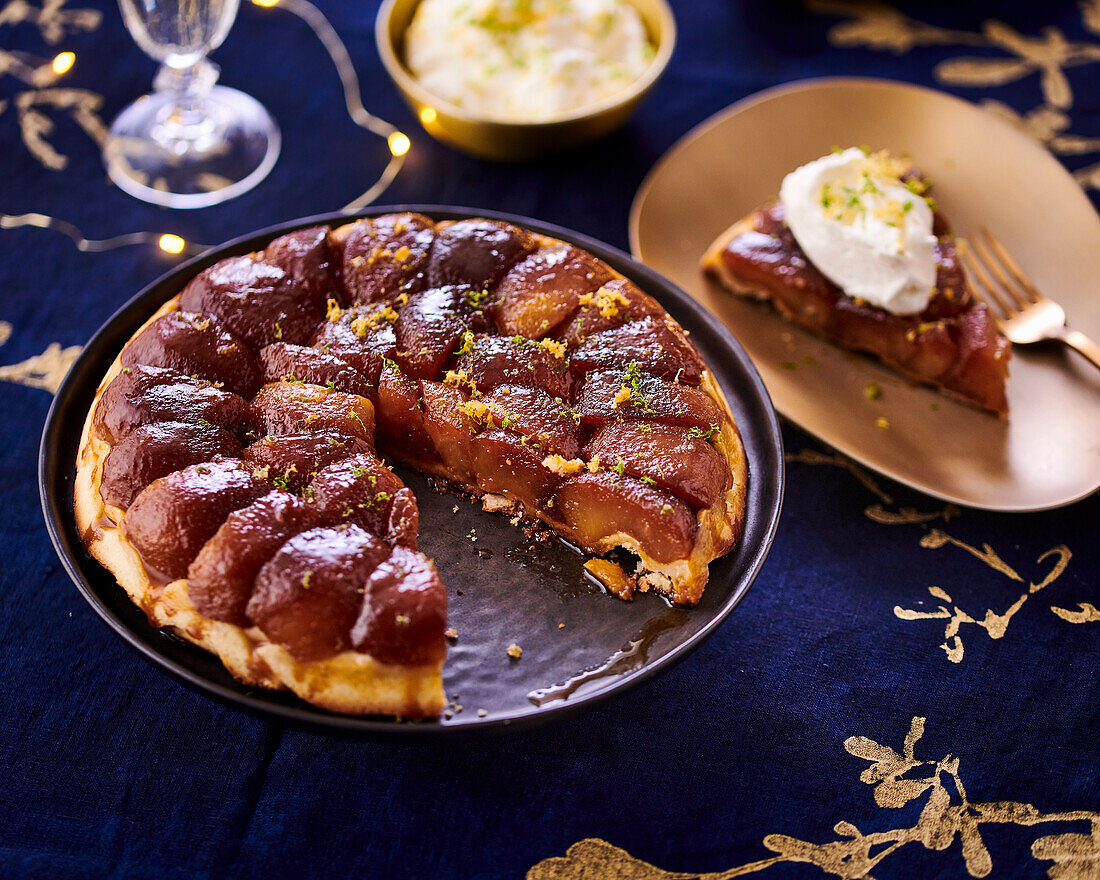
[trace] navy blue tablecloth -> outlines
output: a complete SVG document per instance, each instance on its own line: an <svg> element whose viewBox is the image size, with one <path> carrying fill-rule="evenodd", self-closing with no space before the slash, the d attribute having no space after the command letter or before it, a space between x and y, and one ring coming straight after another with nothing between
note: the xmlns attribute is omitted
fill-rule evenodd
<svg viewBox="0 0 1100 880"><path fill-rule="evenodd" d="M664 677L583 715L532 732L444 745L401 745L327 736L246 715L192 692L144 662L94 615L63 571L47 539L34 489L38 440L53 389L81 344L125 299L172 265L173 259L148 245L83 254L60 232L18 227L0 232L0 876L16 878L377 877L696 877L692 872L779 877L1100 877L1100 501L1095 497L1046 514L1004 515L954 509L862 471L801 431L785 425L788 479L783 520L768 563L742 605L702 648ZM532 215L625 247L629 202L646 171L676 139L708 115L764 86L821 74L877 75L940 87L1011 117L1053 148L1084 185L1100 186L1100 5L1096 1L888 5L815 0L806 5L725 0L677 1L680 43L666 77L627 127L596 146L535 165L492 165L453 152L420 132L383 73L372 40L376 3L323 0L321 7L345 41L360 75L366 106L411 134L413 145L405 168L381 201L447 203ZM283 155L267 182L233 203L197 212L167 211L137 203L106 183L95 141L103 124L150 84L154 69L123 30L116 8L101 0L47 5L0 0L0 212L41 212L75 223L90 239L152 229L211 244L280 220L338 209L370 185L388 155L385 144L350 122L330 58L304 22L284 10L246 6L216 59L224 82L254 94L276 114L286 135ZM51 84L26 73L63 50L76 53L72 71Z"/></svg>

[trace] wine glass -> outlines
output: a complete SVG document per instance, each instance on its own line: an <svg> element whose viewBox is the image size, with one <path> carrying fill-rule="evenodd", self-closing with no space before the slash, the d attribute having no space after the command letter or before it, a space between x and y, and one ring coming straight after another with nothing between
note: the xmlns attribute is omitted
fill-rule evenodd
<svg viewBox="0 0 1100 880"><path fill-rule="evenodd" d="M121 112L111 126L103 155L110 178L127 193L145 201L172 208L197 208L216 204L248 191L266 176L276 161L282 142L277 124L258 101L239 91L215 84L219 68L204 57L223 42L235 19L240 0L118 0L126 27L144 52L161 63L152 94L141 97Z"/></svg>

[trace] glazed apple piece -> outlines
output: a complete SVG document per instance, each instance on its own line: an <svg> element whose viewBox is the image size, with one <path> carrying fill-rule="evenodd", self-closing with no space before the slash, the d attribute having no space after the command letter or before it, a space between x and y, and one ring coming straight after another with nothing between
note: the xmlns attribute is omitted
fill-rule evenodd
<svg viewBox="0 0 1100 880"><path fill-rule="evenodd" d="M418 510L414 495L374 454L364 452L324 468L314 477L307 490L319 515L327 522L352 522L372 533L384 537L387 542L416 548Z"/></svg>
<svg viewBox="0 0 1100 880"><path fill-rule="evenodd" d="M375 386L347 361L328 351L285 343L277 343L260 350L260 361L263 381L268 383L289 380L329 387L338 391L370 398L375 394Z"/></svg>
<svg viewBox="0 0 1100 880"><path fill-rule="evenodd" d="M338 279L339 265L332 252L329 241L329 229L322 225L293 232L275 239L267 245L263 252L263 261L281 269L309 294L311 301L324 303L330 298L338 300L342 298Z"/></svg>
<svg viewBox="0 0 1100 880"><path fill-rule="evenodd" d="M479 390L483 391L503 386L519 385L541 389L553 397L569 400L573 382L564 346L552 340L528 340L518 336L506 337L469 334L464 337L461 353L455 358L455 372Z"/></svg>
<svg viewBox="0 0 1100 880"><path fill-rule="evenodd" d="M518 262L504 275L496 291L494 303L486 309L499 331L506 336L519 335L533 340L550 334L579 307L582 296L593 292L614 278L605 264L585 252L566 244L556 244L541 247Z"/></svg>
<svg viewBox="0 0 1100 880"><path fill-rule="evenodd" d="M432 562L421 554L401 547L395 547L389 558L379 564L366 582L366 595L358 618L353 625L350 636L353 647L384 663L406 665L437 664L445 657L446 591Z"/></svg>
<svg viewBox="0 0 1100 880"><path fill-rule="evenodd" d="M568 459L576 458L579 453L579 417L559 398L553 398L541 389L518 386L501 386L486 393L467 404L467 412L481 424L490 428L500 428L535 439L541 446Z"/></svg>
<svg viewBox="0 0 1100 880"><path fill-rule="evenodd" d="M284 647L299 661L308 662L330 657L350 647L349 635L361 608L368 577L391 552L382 541L352 523L338 526L312 529L292 537L260 568L252 595L246 607L246 614L270 639Z"/></svg>
<svg viewBox="0 0 1100 880"><path fill-rule="evenodd" d="M140 491L155 480L191 465L212 460L217 457L240 458L242 449L240 442L227 430L207 422L158 422L137 427L112 448L104 461L100 487L102 497L108 504L124 509L128 508Z"/></svg>
<svg viewBox="0 0 1100 880"><path fill-rule="evenodd" d="M654 299L640 290L635 284L625 279L616 279L606 283L592 294L585 294L580 297L581 307L552 335L570 347L576 346L590 335L617 327L628 322L641 320L646 317L663 317L665 312Z"/></svg>
<svg viewBox="0 0 1100 880"><path fill-rule="evenodd" d="M245 612L259 570L291 537L318 525L316 513L311 506L292 494L277 490L232 513L203 546L187 571L187 593L194 607L206 617L244 627L252 625Z"/></svg>
<svg viewBox="0 0 1100 880"><path fill-rule="evenodd" d="M513 264L536 247L536 241L530 232L502 222L483 219L470 219L440 225L431 250L426 280L431 288L446 285L468 285L476 289L493 288Z"/></svg>
<svg viewBox="0 0 1100 880"><path fill-rule="evenodd" d="M282 435L313 432L329 432L357 437L372 449L374 441L374 407L367 398L301 382L283 381L266 384L262 387L249 406L252 422L261 433L268 435Z"/></svg>
<svg viewBox="0 0 1100 880"><path fill-rule="evenodd" d="M559 474L543 463L551 452L534 440L505 430L488 430L477 434L471 441L472 466L476 475L478 487L487 492L500 494L519 500L532 509L539 509L553 493L561 481Z"/></svg>
<svg viewBox="0 0 1100 880"><path fill-rule="evenodd" d="M140 554L147 568L166 578L175 579L185 576L189 565L201 548L233 511L248 505L269 491L271 486L253 474L253 465L241 460L225 459L190 466L154 481L139 494L127 511L122 522L124 532L130 543Z"/></svg>
<svg viewBox="0 0 1100 880"><path fill-rule="evenodd" d="M615 328L591 334L571 354L572 368L579 376L593 371L628 367L635 363L644 372L681 383L697 385L705 366L699 354L680 329L668 319L648 317Z"/></svg>
<svg viewBox="0 0 1100 880"><path fill-rule="evenodd" d="M330 464L363 452L370 452L372 448L368 443L356 437L330 432L321 433L291 434L280 436L266 436L244 450L243 458L254 466L256 475L268 480L277 488L292 492L298 492L320 471Z"/></svg>
<svg viewBox="0 0 1100 880"><path fill-rule="evenodd" d="M260 369L252 353L218 321L210 316L175 310L155 320L125 347L121 355L123 367L148 366L172 369L189 376L223 384L225 388L247 398L251 397L259 386Z"/></svg>
<svg viewBox="0 0 1100 880"><path fill-rule="evenodd" d="M471 442L479 424L464 410L467 400L466 395L455 387L438 382L422 381L421 386L425 428L448 471L448 476L456 482L472 485L475 477Z"/></svg>
<svg viewBox="0 0 1100 880"><path fill-rule="evenodd" d="M722 418L717 406L708 394L696 387L678 384L645 374L639 370L627 368L621 371L602 371L589 373L578 390L573 410L579 414L583 426L594 428L610 422L625 420L640 420L698 428L708 436L720 425Z"/></svg>
<svg viewBox="0 0 1100 880"><path fill-rule="evenodd" d="M419 383L409 378L392 362L386 362L379 378L376 415L380 442L384 447L392 449L401 459L416 461L423 464L440 461L425 427L423 410L420 400Z"/></svg>
<svg viewBox="0 0 1100 880"><path fill-rule="evenodd" d="M401 309L394 327L397 343L394 359L405 373L412 379L436 379L440 377L445 363L458 346L459 340L467 326L471 309L465 298L470 288L455 286L447 286L430 289L413 295Z"/></svg>
<svg viewBox="0 0 1100 880"><path fill-rule="evenodd" d="M366 307L357 307L349 309L329 308L327 318L319 327L310 345L323 353L335 356L348 363L372 384L376 384L384 359L393 357L396 346L396 337L393 326L398 315L388 304Z"/></svg>
<svg viewBox="0 0 1100 880"><path fill-rule="evenodd" d="M206 421L242 436L249 423L248 404L242 397L225 390L206 380L196 379L171 369L138 365L124 368L105 389L96 407L93 425L97 435L114 445L140 426L163 421Z"/></svg>
<svg viewBox="0 0 1100 880"><path fill-rule="evenodd" d="M339 232L338 239L343 249L342 267L343 279L350 301L356 304L386 301L401 290L417 290L418 278L427 260L435 234L433 221L419 214L401 213L356 221L348 230Z"/></svg>
<svg viewBox="0 0 1100 880"><path fill-rule="evenodd" d="M585 472L565 480L555 497L554 507L584 546L591 549L599 549L601 540L619 534L628 535L636 539L647 554L662 564L689 557L694 544L697 528L695 516L685 503L670 493L648 485L632 477L603 471L598 473Z"/></svg>
<svg viewBox="0 0 1100 880"><path fill-rule="evenodd" d="M597 429L585 444L584 457L588 462L596 458L604 469L621 469L645 482L671 491L695 508L709 508L722 494L729 476L729 469L723 457L704 437L707 432L678 426L646 422L627 421L609 423Z"/></svg>
<svg viewBox="0 0 1100 880"><path fill-rule="evenodd" d="M223 260L200 273L184 288L179 301L181 309L215 316L222 320L227 328L255 350L279 341L301 344L309 341L325 314L327 297L302 286L284 270L247 255Z"/></svg>

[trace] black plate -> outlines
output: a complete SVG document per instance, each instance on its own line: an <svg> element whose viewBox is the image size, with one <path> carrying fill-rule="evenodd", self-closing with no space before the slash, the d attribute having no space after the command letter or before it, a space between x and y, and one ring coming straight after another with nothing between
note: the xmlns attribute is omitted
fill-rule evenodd
<svg viewBox="0 0 1100 880"><path fill-rule="evenodd" d="M534 549L505 515L484 513L476 504L432 491L422 477L399 468L398 473L416 494L421 510L420 549L435 559L447 585L450 624L458 630L458 642L450 647L443 676L448 697L464 707L450 718L416 723L336 715L311 706L289 694L251 689L236 682L213 655L149 625L142 611L131 603L112 575L84 552L72 510L73 482L81 428L100 380L124 343L147 318L197 272L225 257L260 249L274 236L315 224L339 225L356 218L334 214L293 221L239 238L183 264L148 286L113 315L85 347L59 389L46 420L39 457L40 496L50 537L68 573L96 612L146 658L198 690L245 709L312 726L405 738L521 728L557 718L620 692L667 669L701 643L739 603L762 566L777 528L783 493L783 450L776 416L761 379L745 353L724 326L676 286L622 252L568 230L521 217L474 209L428 206L377 207L357 217L411 209L439 220L478 216L501 219L574 244L593 253L650 293L690 332L729 400L747 451L750 473L745 533L731 553L711 564L709 585L698 607L679 611L651 592L627 604L604 593L582 570L584 557L557 538ZM524 650L521 660L511 661L505 651L514 642Z"/></svg>

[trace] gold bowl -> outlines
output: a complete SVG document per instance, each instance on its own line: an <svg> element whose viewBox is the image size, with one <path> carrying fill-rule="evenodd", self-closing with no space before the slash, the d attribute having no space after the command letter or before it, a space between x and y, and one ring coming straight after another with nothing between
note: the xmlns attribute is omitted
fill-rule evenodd
<svg viewBox="0 0 1100 880"><path fill-rule="evenodd" d="M420 0L385 0L378 13L375 29L378 49L385 69L428 133L439 140L478 157L500 161L516 161L532 159L580 145L605 136L623 124L663 73L672 55L676 37L675 20L666 0L629 0L641 16L654 51L654 57L641 76L615 95L574 112L543 122L504 122L474 115L430 93L414 77L403 61L404 35Z"/></svg>

